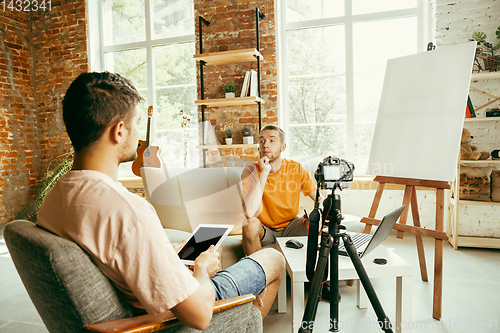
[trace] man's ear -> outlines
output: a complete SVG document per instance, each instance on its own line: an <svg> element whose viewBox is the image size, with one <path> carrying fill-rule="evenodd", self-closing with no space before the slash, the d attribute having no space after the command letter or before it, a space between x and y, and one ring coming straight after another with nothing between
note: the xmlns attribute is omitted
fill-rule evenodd
<svg viewBox="0 0 500 333"><path fill-rule="evenodd" d="M110 138L113 143L120 144L123 139L124 139L125 135L125 125L123 121L120 121L110 127Z"/></svg>
<svg viewBox="0 0 500 333"><path fill-rule="evenodd" d="M283 143L281 148L281 152L285 151L286 147L286 143Z"/></svg>

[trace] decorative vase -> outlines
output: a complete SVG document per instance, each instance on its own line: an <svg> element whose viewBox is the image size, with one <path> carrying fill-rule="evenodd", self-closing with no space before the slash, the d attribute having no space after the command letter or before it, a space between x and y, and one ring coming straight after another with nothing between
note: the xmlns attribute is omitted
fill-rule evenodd
<svg viewBox="0 0 500 333"><path fill-rule="evenodd" d="M232 138L226 138L225 141L227 145L231 145L232 143Z"/></svg>
<svg viewBox="0 0 500 333"><path fill-rule="evenodd" d="M235 93L233 92L228 92L230 93L225 93L225 97L228 98L235 98Z"/></svg>
<svg viewBox="0 0 500 333"><path fill-rule="evenodd" d="M247 137L243 137L243 143L246 144L252 144L254 143L253 138L254 140L253 136L249 136Z"/></svg>

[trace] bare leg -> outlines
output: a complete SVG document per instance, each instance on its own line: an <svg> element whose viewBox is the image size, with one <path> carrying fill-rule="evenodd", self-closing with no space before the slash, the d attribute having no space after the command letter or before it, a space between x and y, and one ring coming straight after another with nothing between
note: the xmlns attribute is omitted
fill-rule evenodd
<svg viewBox="0 0 500 333"><path fill-rule="evenodd" d="M245 255L249 255L262 249L261 240L264 235L264 229L260 221L256 218L251 218L246 221L242 228L242 245Z"/></svg>
<svg viewBox="0 0 500 333"><path fill-rule="evenodd" d="M248 256L257 261L263 268L266 274L266 282L267 286L265 292L258 297L253 303L261 312L263 320L266 317L277 295L281 280L283 276L285 261L282 254L276 250L271 248L265 248Z"/></svg>

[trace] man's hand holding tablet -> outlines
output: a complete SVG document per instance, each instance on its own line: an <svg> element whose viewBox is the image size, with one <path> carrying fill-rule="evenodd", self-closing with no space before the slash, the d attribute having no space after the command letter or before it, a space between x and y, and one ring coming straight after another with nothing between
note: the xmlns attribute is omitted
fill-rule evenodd
<svg viewBox="0 0 500 333"><path fill-rule="evenodd" d="M196 258L195 263L193 270L193 275L194 273L195 277L199 269L207 270L206 271L211 279L221 268L220 266L219 253L215 249L215 245L211 245L209 249L203 252Z"/></svg>

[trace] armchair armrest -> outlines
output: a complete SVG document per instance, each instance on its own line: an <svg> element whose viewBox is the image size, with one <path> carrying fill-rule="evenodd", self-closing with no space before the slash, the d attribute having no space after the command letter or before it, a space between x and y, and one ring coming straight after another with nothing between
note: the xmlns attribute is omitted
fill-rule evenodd
<svg viewBox="0 0 500 333"><path fill-rule="evenodd" d="M166 311L153 316L147 315L99 323L86 325L84 332L112 333L140 333L153 332L180 324L180 322L171 311ZM213 314L242 304L243 304L253 301L256 297L252 294L244 295L217 301L214 303Z"/></svg>

